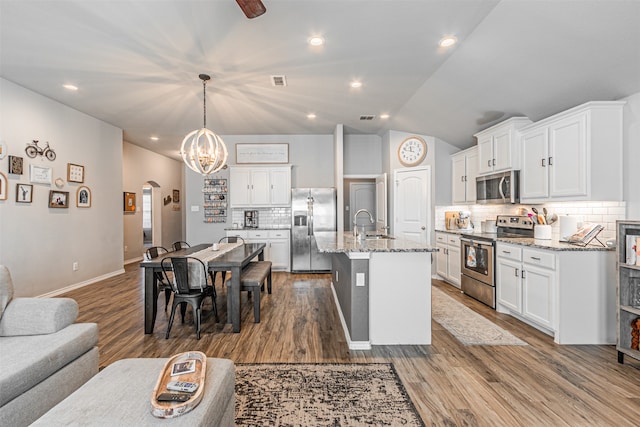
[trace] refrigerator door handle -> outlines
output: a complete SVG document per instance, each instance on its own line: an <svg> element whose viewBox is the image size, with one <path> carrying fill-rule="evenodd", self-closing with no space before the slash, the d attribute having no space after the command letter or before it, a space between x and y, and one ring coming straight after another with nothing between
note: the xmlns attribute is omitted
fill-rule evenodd
<svg viewBox="0 0 640 427"><path fill-rule="evenodd" d="M313 215L309 215L308 220L308 235L311 236L313 235Z"/></svg>

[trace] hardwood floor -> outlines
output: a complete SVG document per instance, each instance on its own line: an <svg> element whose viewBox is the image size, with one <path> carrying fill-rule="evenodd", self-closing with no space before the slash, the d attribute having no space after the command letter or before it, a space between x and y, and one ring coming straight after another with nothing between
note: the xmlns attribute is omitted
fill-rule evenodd
<svg viewBox="0 0 640 427"><path fill-rule="evenodd" d="M130 264L122 275L70 292L64 295L76 299L80 306L79 322L98 322L100 333L99 343L101 367L123 358L150 357L167 357L178 352L197 349L212 357L228 358L237 363L260 362L330 362L347 363L392 362L426 425L463 426L637 426L640 422L640 362L627 358L624 365L618 364L615 346L558 346L546 335L508 316L498 313L463 295L455 288L443 282L433 281L434 285L528 343L528 346L464 346L436 322L432 322L433 338L431 346L375 346L371 351L350 351L347 346L330 288L330 275L274 273L273 295L263 294L261 324L253 324L252 306L243 292L242 332L233 334L228 324L214 323L209 300L205 300L202 339L196 340L190 309L185 324L177 317L168 340L164 338L168 317L164 310L164 295L160 295L158 317L153 335L143 334L143 273L137 264ZM221 284L217 283L220 319L226 319L225 296Z"/></svg>

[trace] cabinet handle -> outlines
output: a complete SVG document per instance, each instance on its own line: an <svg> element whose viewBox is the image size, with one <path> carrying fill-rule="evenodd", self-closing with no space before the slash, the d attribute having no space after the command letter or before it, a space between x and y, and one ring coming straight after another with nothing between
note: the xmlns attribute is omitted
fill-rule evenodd
<svg viewBox="0 0 640 427"><path fill-rule="evenodd" d="M488 160L487 164L488 162L488 167L491 167L491 160Z"/></svg>
<svg viewBox="0 0 640 427"><path fill-rule="evenodd" d="M511 254L511 252L509 251L502 250L502 253L507 254Z"/></svg>
<svg viewBox="0 0 640 427"><path fill-rule="evenodd" d="M542 160L541 158L541 166L543 167L547 166L545 164L545 160L547 160L543 158Z"/></svg>
<svg viewBox="0 0 640 427"><path fill-rule="evenodd" d="M542 259L538 257L535 257L531 256L530 258L534 260L539 261Z"/></svg>
<svg viewBox="0 0 640 427"><path fill-rule="evenodd" d="M494 157L493 162L493 166L497 165L496 164L496 161Z"/></svg>
<svg viewBox="0 0 640 427"><path fill-rule="evenodd" d="M465 180L465 176L461 176L461 182L464 182Z"/></svg>
<svg viewBox="0 0 640 427"><path fill-rule="evenodd" d="M552 157L549 157L548 160L548 164L549 166L553 165L552 161Z"/></svg>
<svg viewBox="0 0 640 427"><path fill-rule="evenodd" d="M519 269L517 268L515 268L515 277L518 277L519 275Z"/></svg>
<svg viewBox="0 0 640 427"><path fill-rule="evenodd" d="M521 278L524 278L522 279L526 278L525 273L525 272L523 269L521 272Z"/></svg>

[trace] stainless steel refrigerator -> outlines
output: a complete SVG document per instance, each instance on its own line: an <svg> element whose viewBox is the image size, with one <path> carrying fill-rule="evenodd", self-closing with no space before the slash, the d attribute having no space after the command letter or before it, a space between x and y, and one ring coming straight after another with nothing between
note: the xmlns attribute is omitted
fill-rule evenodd
<svg viewBox="0 0 640 427"><path fill-rule="evenodd" d="M321 231L336 232L336 192L334 188L293 188L292 193L292 272L325 272L331 270L331 258L330 254L319 253L316 245L314 233Z"/></svg>

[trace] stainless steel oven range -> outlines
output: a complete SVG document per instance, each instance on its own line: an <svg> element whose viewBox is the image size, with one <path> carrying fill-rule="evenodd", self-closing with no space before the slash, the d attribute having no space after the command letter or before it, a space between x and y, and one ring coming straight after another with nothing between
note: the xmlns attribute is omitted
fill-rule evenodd
<svg viewBox="0 0 640 427"><path fill-rule="evenodd" d="M494 259L495 239L476 235L463 235L460 240L461 242L461 288L464 293L476 299L495 309L495 288Z"/></svg>
<svg viewBox="0 0 640 427"><path fill-rule="evenodd" d="M461 288L464 293L478 300L495 309L496 294L495 289L495 242L497 238L532 238L534 234L534 222L527 216L498 215L496 220L497 228L497 234L485 233L463 234L461 238Z"/></svg>

